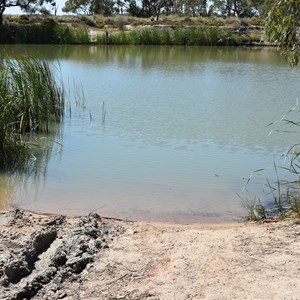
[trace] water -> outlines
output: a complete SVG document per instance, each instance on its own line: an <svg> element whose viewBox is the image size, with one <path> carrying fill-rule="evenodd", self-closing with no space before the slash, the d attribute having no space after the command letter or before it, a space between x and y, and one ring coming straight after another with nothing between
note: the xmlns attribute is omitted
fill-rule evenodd
<svg viewBox="0 0 300 300"><path fill-rule="evenodd" d="M67 111L64 124L48 142L50 149L38 166L36 172L30 176L21 174L11 177L7 174L0 175L0 202L4 208L12 204L36 211L75 214L80 214L95 211L102 215L132 219L180 222L186 223L199 222L226 222L240 219L246 212L236 193L241 194L249 176L255 169L266 168L262 176L253 176L248 186L254 194L261 195L265 176L274 177L273 164L287 147L297 140L297 136L277 133L267 136L272 128L265 126L278 119L294 105L299 93L299 69L291 70L276 51L271 49L173 47L115 47L75 46L27 46L5 46L5 51L13 55L26 53L39 55L54 65L60 64L61 76L67 89L74 91L74 84L80 85L85 95L85 105L76 105L73 101L71 117Z"/></svg>

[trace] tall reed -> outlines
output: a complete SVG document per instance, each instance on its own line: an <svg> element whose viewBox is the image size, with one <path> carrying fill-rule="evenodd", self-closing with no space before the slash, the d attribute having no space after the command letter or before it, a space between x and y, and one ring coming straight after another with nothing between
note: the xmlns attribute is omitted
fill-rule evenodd
<svg viewBox="0 0 300 300"><path fill-rule="evenodd" d="M170 28L169 29L155 28L147 28L129 31L128 32L122 31L110 34L109 43L113 45L179 45L212 46L223 45L228 46L237 44L231 29L209 28L198 28L194 27L186 28L178 27L174 29ZM105 42L103 36L99 36L98 41L101 44Z"/></svg>
<svg viewBox="0 0 300 300"><path fill-rule="evenodd" d="M89 44L90 40L87 29L82 27L75 28L60 24L51 19L46 19L40 24L7 24L1 26L0 35L0 43L5 44L17 44L15 43L24 44Z"/></svg>
<svg viewBox="0 0 300 300"><path fill-rule="evenodd" d="M244 199L238 195L246 204L246 207L248 211L248 220L258 220L267 218L286 219L291 219L300 218L300 142L292 145L284 152L283 157L288 164L283 166L277 166L274 162L275 180L269 180L267 177L265 185L267 192L266 197L272 200L268 203L264 203L258 197L253 197ZM299 134L300 120L299 122L300 107L297 100L296 106L289 110L280 120L271 123L267 126L281 125L278 129L273 129L269 135L273 134L275 132L281 132L286 134L290 133L295 134ZM251 178L254 173L260 174L265 169L260 169L253 172L247 181L246 186L250 182ZM279 175L279 169L283 173ZM282 125L289 126L284 128L283 128Z"/></svg>
<svg viewBox="0 0 300 300"><path fill-rule="evenodd" d="M26 135L36 132L49 132L51 123L57 122L61 122L64 112L64 89L62 84L58 84L47 62L32 58L24 57L17 59L4 58L0 63L1 70L0 77L0 169L18 167L25 164L29 154L26 139Z"/></svg>

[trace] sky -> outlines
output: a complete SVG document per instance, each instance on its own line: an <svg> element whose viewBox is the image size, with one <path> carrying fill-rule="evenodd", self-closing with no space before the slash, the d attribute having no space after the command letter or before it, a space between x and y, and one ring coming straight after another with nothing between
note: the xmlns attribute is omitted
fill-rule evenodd
<svg viewBox="0 0 300 300"><path fill-rule="evenodd" d="M11 8L7 8L4 13L5 14L22 14L22 11L17 7L13 7ZM58 6L58 10L57 14L60 15L64 14L62 12L62 7L63 7L66 0L56 0L56 2Z"/></svg>

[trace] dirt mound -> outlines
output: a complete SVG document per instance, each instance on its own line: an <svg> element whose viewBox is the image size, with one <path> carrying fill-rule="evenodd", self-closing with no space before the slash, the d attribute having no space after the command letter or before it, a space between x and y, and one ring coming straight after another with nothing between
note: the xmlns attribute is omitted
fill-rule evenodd
<svg viewBox="0 0 300 300"><path fill-rule="evenodd" d="M28 215L18 209L2 216L2 220L4 224L3 229L0 233L0 274L1 282L0 299L13 299L11 300L38 298L60 299L67 295L67 290L64 285L69 282L80 280L80 273L90 264L94 261L95 254L108 247L108 241L121 233L121 228L108 223L104 223L99 215L95 214L91 214L85 217L74 219L62 216L48 217L35 217Z"/></svg>

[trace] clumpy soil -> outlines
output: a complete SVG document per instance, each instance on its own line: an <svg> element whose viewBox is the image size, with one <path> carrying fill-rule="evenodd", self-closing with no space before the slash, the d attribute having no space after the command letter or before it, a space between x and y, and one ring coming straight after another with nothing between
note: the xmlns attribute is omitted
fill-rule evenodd
<svg viewBox="0 0 300 300"><path fill-rule="evenodd" d="M91 214L87 216L78 218L67 218L63 216L56 216L50 217L25 214L22 210L17 210L1 215L0 246L0 299L62 299L69 296L73 299L78 298L77 294L81 292L77 285L82 281L83 271L87 271L95 262L97 254L108 248L108 244L117 236L121 234L123 229L118 225L107 222L103 222L100 216L96 214Z"/></svg>
<svg viewBox="0 0 300 300"><path fill-rule="evenodd" d="M249 223L224 225L185 225L133 222L105 219L96 214L80 217L51 216L26 213L20 210L4 213L0 217L0 299L83 299L87 300L98 299L147 299L151 300L168 299L300 299L300 221L296 220L276 223L254 224Z"/></svg>

